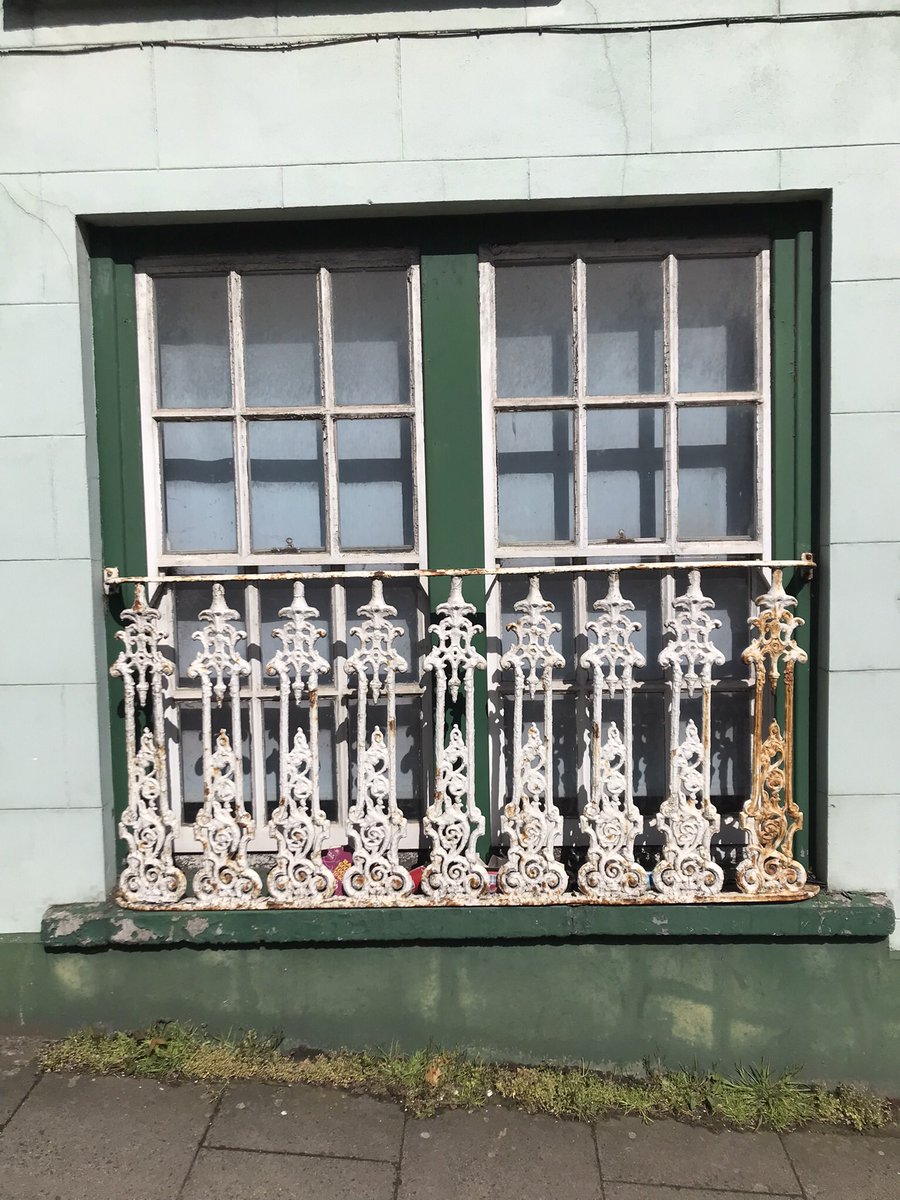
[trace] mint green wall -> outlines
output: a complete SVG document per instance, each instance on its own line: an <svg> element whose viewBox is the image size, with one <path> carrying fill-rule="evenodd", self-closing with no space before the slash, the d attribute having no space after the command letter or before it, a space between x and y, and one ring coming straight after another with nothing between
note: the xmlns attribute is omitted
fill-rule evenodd
<svg viewBox="0 0 900 1200"><path fill-rule="evenodd" d="M823 265L823 596L830 622L822 626L819 807L831 886L889 890L900 902L900 620L900 475L895 468L900 422L894 334L900 314L900 245L897 238L900 22L893 18L623 31L600 35L500 33L501 28L606 21L653 25L673 17L666 0L568 0L551 6L503 5L373 14L250 16L213 22L183 20L183 5L152 6L165 20L140 20L147 6L122 5L122 21L79 25L79 4L27 7L38 16L29 24L6 7L0 48L169 39L272 39L378 30L481 29L482 37L382 40L273 54L138 46L96 54L0 57L0 629L0 931L34 931L48 902L96 899L108 888L111 858L102 634L91 352L83 246L77 218L156 220L297 215L538 205L542 207L821 195L830 201L830 253ZM679 19L819 13L853 6L812 0L695 0L678 8ZM65 619L66 638L48 638L49 624ZM846 636L862 610L866 627Z"/></svg>
<svg viewBox="0 0 900 1200"><path fill-rule="evenodd" d="M286 946L263 949L148 949L47 953L37 941L0 942L0 1028L23 1023L53 1033L81 1025L136 1028L163 1017L204 1022L215 1031L243 1028L281 1032L288 1041L320 1048L398 1046L406 1051L436 1043L507 1061L554 1060L637 1070L646 1059L670 1066L731 1067L764 1060L774 1067L799 1066L807 1079L866 1082L895 1095L900 1091L900 957L889 957L884 941L685 941L656 938L649 941L577 941Z"/></svg>

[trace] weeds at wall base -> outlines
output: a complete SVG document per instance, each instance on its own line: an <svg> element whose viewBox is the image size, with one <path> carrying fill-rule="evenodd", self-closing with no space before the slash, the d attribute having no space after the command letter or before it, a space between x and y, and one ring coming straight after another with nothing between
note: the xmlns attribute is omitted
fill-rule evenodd
<svg viewBox="0 0 900 1200"><path fill-rule="evenodd" d="M485 1062L456 1052L431 1049L405 1055L392 1051L344 1051L313 1053L303 1056L282 1052L279 1040L248 1033L238 1038L211 1037L204 1029L181 1023L161 1023L140 1033L77 1032L47 1046L40 1061L44 1071L70 1071L94 1075L126 1075L172 1082L195 1081L214 1083L249 1081L334 1087L395 1101L415 1117L429 1117L447 1109L476 1109L495 1102L507 1102L529 1113L542 1113L585 1121L609 1115L637 1115L646 1120L669 1117L741 1129L791 1130L813 1123L864 1131L880 1128L892 1119L889 1101L849 1085L830 1090L797 1081L798 1069L777 1073L764 1065L738 1068L732 1076L687 1070L653 1071L641 1079L599 1073L585 1068L503 1065Z"/></svg>

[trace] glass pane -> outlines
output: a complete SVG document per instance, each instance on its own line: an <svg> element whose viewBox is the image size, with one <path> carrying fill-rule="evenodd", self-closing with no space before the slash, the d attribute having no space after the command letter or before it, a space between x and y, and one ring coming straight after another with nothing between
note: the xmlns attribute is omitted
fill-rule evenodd
<svg viewBox="0 0 900 1200"><path fill-rule="evenodd" d="M633 395L662 392L663 372L663 310L662 265L657 262L591 263L586 266L588 390L590 395Z"/></svg>
<svg viewBox="0 0 900 1200"><path fill-rule="evenodd" d="M739 803L728 804L728 798L746 799L750 791L751 693L749 687L746 691L732 692L714 690L711 703L711 768L710 793L720 811L733 812L740 807ZM684 737L688 720L693 720L698 730L702 730L702 710L700 698L696 697L683 700L680 728L680 735ZM713 679L718 677L719 668L713 668Z"/></svg>
<svg viewBox="0 0 900 1200"><path fill-rule="evenodd" d="M313 274L254 275L244 275L242 279L245 350L245 392L247 406L307 406L320 403L318 322L316 280Z"/></svg>
<svg viewBox="0 0 900 1200"><path fill-rule="evenodd" d="M555 697L552 704L553 718L553 753L552 776L554 801L564 818L575 818L578 814L578 764L582 751L578 743L576 710L574 695ZM513 698L507 695L504 699L504 733L506 745L505 763L507 775L507 796L512 799L514 784L513 776L514 716ZM542 736L545 729L543 700L531 700L526 695L523 705L523 744L527 739L530 725L534 724Z"/></svg>
<svg viewBox="0 0 900 1200"><path fill-rule="evenodd" d="M654 814L663 795L666 767L665 730L665 696L657 691L636 690L633 694L632 720L633 724L633 795L642 812ZM610 733L613 723L621 736L624 729L624 703L619 692L616 698L603 697L601 735L605 742ZM645 832L653 833L645 824Z"/></svg>
<svg viewBox="0 0 900 1200"><path fill-rule="evenodd" d="M397 794L398 805L408 820L418 820L423 810L423 796L424 792L422 748L423 742L422 719L422 703L419 697L398 697L396 706ZM354 698L348 705L348 719L351 732L350 803L356 803L357 785L356 725L357 715L356 703ZM368 735L370 739L373 730L376 726L385 732L387 725L387 712L384 703L370 704L366 706Z"/></svg>
<svg viewBox="0 0 900 1200"><path fill-rule="evenodd" d="M203 801L203 779L201 717L201 709L180 706L180 757L183 812L185 821L193 821Z"/></svg>
<svg viewBox="0 0 900 1200"><path fill-rule="evenodd" d="M744 692L716 692L712 703L711 794L718 797L734 797L742 802L749 796L751 771L751 696L749 689Z"/></svg>
<svg viewBox="0 0 900 1200"><path fill-rule="evenodd" d="M184 822L190 824L194 822L203 803L204 793L202 743L202 713L198 706L181 704L179 708L180 730L181 785L183 802L182 813ZM249 739L249 716L247 706L241 706L242 755L242 789L245 806L250 810L252 797L252 784ZM231 739L231 714L226 705L222 710L214 710L214 723L217 715L221 717L220 723L213 726L215 736L220 728L225 728Z"/></svg>
<svg viewBox="0 0 900 1200"><path fill-rule="evenodd" d="M283 626L286 619L279 615L280 610L291 605L293 590L292 584L274 583L264 583L259 585L260 593L261 657L263 669L283 644L272 636L274 630ZM319 617L310 618L313 625L326 631L326 636L318 639L315 644L316 650L329 664L333 661L331 615L331 588L329 584L318 584L307 581L304 588L307 604L318 611ZM277 686L277 677L264 676L264 683L270 686ZM320 678L329 685L333 683L333 672L329 671Z"/></svg>
<svg viewBox="0 0 900 1200"><path fill-rule="evenodd" d="M499 413L497 417L497 433L499 533L501 543L545 543L571 540L573 524L573 466L572 413L564 411Z"/></svg>
<svg viewBox="0 0 900 1200"><path fill-rule="evenodd" d="M634 747L634 796L642 813L655 815L664 794L666 786L667 759L664 733L666 717L666 697L660 692L637 690L633 697ZM644 841L660 840L657 831L649 828L645 821L644 832Z"/></svg>
<svg viewBox="0 0 900 1200"><path fill-rule="evenodd" d="M588 489L588 535L590 541L608 541L664 537L664 418L662 408L598 409L588 410L586 426Z"/></svg>
<svg viewBox="0 0 900 1200"><path fill-rule="evenodd" d="M335 272L332 276L335 399L338 404L393 404L409 402L409 327L406 271Z"/></svg>
<svg viewBox="0 0 900 1200"><path fill-rule="evenodd" d="M155 284L160 397L162 406L183 408L200 407L227 407L231 405L231 381L228 336L228 314L227 281L225 276L156 278Z"/></svg>
<svg viewBox="0 0 900 1200"><path fill-rule="evenodd" d="M754 390L756 383L755 343L756 308L755 258L745 257L678 260L679 356L679 388L680 392L739 391Z"/></svg>
<svg viewBox="0 0 900 1200"><path fill-rule="evenodd" d="M754 534L755 466L755 407L750 405L681 408L678 415L679 538L693 540L732 537L750 537Z"/></svg>
<svg viewBox="0 0 900 1200"><path fill-rule="evenodd" d="M567 396L572 393L572 293L571 268L566 265L502 266L496 269L496 324L497 394L501 397Z"/></svg>
<svg viewBox="0 0 900 1200"><path fill-rule="evenodd" d="M253 550L261 553L293 547L302 550L318 549L325 545L324 480L321 426L317 420L301 421L256 421L248 423L249 463L251 498L251 538Z"/></svg>
<svg viewBox="0 0 900 1200"><path fill-rule="evenodd" d="M329 820L337 820L334 711L332 704L320 698L318 707L319 715L319 796L320 804ZM272 812L279 800L280 713L277 704L266 704L264 708L265 745L264 756L267 818L271 818ZM302 727L305 735L309 736L309 707L305 702L299 712L296 705L292 702L289 711L289 737L292 745L296 730Z"/></svg>
<svg viewBox="0 0 900 1200"><path fill-rule="evenodd" d="M235 483L231 422L200 421L187 423L166 423L162 430L163 476L166 526L165 543L166 551L232 551L236 549Z"/></svg>
<svg viewBox="0 0 900 1200"><path fill-rule="evenodd" d="M700 573L703 593L714 600L715 607L710 611L710 615L721 622L721 627L713 632L712 639L717 647L726 655L726 663L717 670L721 677L748 679L749 668L742 660L742 653L749 643L752 632L748 624L750 613L750 586L747 572L742 570L735 571L713 570ZM681 591L688 580L684 579L678 585Z"/></svg>
<svg viewBox="0 0 900 1200"><path fill-rule="evenodd" d="M336 423L338 454L340 540L342 548L409 549L414 545L411 435L410 420L399 418L343 420Z"/></svg>

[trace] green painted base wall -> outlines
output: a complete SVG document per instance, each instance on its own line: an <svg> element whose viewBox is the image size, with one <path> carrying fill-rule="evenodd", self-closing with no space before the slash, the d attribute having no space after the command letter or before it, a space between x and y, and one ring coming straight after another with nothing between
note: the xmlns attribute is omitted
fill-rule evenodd
<svg viewBox="0 0 900 1200"><path fill-rule="evenodd" d="M239 1027L282 1032L289 1041L324 1048L397 1045L408 1051L431 1043L478 1052L492 1059L584 1061L595 1066L629 1068L649 1059L668 1065L730 1066L763 1060L777 1067L798 1064L808 1079L864 1082L895 1095L900 1094L900 956L890 955L885 940L725 941L583 939L549 942L333 945L250 948L105 949L86 952L47 952L37 940L0 941L0 1026L59 1032L84 1024L131 1029L159 1018L191 1019L220 1032Z"/></svg>

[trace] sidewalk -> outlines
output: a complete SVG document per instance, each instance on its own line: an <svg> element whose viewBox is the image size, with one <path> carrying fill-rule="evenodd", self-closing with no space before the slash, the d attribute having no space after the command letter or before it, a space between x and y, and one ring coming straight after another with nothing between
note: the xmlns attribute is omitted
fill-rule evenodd
<svg viewBox="0 0 900 1200"><path fill-rule="evenodd" d="M900 1195L900 1138L897 1127L876 1135L811 1132L789 1134L714 1132L668 1120L647 1125L632 1118L604 1120L594 1127L494 1106L470 1113L453 1111L425 1121L410 1119L394 1104L298 1085L161 1085L144 1080L64 1075L38 1076L33 1059L39 1043L23 1038L0 1038L0 1200L323 1200L346 1196L358 1200L493 1200L501 1195L513 1200L756 1200L761 1196L815 1200L897 1200Z"/></svg>

